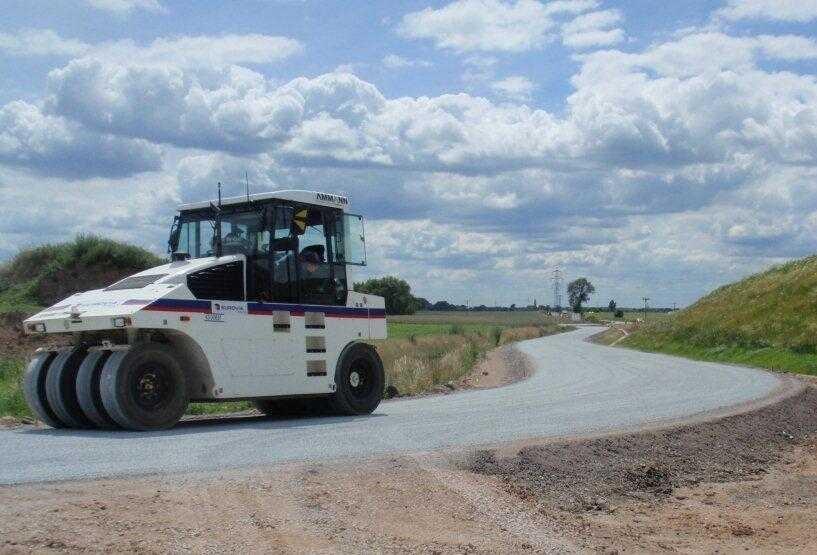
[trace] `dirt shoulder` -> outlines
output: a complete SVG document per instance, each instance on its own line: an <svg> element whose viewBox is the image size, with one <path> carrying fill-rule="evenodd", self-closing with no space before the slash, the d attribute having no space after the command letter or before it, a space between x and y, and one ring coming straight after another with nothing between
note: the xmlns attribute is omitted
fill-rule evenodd
<svg viewBox="0 0 817 555"><path fill-rule="evenodd" d="M463 467L479 474L498 478L504 490L516 496L524 506L547 515L583 548L650 551L665 550L697 551L774 550L813 551L817 546L813 531L817 520L817 390L812 387L773 405L721 419L658 431L526 447L507 457L493 451L479 451L463 462Z"/></svg>

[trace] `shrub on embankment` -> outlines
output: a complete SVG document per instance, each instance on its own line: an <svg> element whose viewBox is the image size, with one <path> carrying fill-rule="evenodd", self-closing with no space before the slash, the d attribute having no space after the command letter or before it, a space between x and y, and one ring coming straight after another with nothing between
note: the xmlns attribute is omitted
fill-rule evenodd
<svg viewBox="0 0 817 555"><path fill-rule="evenodd" d="M60 244L47 244L23 250L7 262L0 264L0 313L30 314L77 292L106 286L126 276L163 263L162 259L142 248L91 235L80 235L71 241Z"/></svg>
<svg viewBox="0 0 817 555"><path fill-rule="evenodd" d="M817 374L817 255L781 265L717 289L686 309L664 320L652 323L637 330L621 343L625 346L710 360L733 362L800 373Z"/></svg>

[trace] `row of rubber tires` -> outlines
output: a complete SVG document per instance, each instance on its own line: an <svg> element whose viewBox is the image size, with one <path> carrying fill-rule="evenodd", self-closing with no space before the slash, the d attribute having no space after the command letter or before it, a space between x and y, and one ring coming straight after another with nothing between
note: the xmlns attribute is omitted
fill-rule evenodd
<svg viewBox="0 0 817 555"><path fill-rule="evenodd" d="M59 350L38 352L27 367L23 383L24 393L29 406L41 421L54 428L86 428L142 430L166 429L175 425L186 411L188 402L185 374L171 347L161 343L143 343L127 348L111 350L78 346ZM347 347L339 358L335 376L336 390L333 395L316 398L255 400L255 406L267 415L339 414L354 415L371 413L379 404L383 393L385 378L382 362L374 348L366 344L356 343Z"/></svg>
<svg viewBox="0 0 817 555"><path fill-rule="evenodd" d="M173 426L185 412L188 403L185 378L182 368L169 346L156 343L146 343L120 350L90 349L78 346L52 351L40 351L29 363L23 381L24 393L29 406L42 422L54 428L87 428L145 430L163 429Z"/></svg>

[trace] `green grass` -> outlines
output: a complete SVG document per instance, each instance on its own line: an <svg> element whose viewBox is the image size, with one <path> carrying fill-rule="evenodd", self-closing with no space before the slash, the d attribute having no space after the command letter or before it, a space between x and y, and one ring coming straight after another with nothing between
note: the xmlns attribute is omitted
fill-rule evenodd
<svg viewBox="0 0 817 555"><path fill-rule="evenodd" d="M735 345L726 345L710 347L695 346L688 343L656 340L642 336L631 337L620 342L620 345L650 352L659 352L704 361L731 363L785 372L813 375L817 375L817 355L797 353L784 349L772 347L756 348L751 348Z"/></svg>
<svg viewBox="0 0 817 555"><path fill-rule="evenodd" d="M601 312L585 313L585 317L589 320L606 321L622 321L633 322L637 320L644 320L644 311L625 311L623 318L616 318L612 312L606 311ZM649 312L648 310L646 321L660 321L670 316L673 312Z"/></svg>
<svg viewBox="0 0 817 555"><path fill-rule="evenodd" d="M21 381L25 366L22 361L13 359L0 359L0 416L9 416L20 419L33 417L26 403L22 392Z"/></svg>
<svg viewBox="0 0 817 555"><path fill-rule="evenodd" d="M220 414L238 412L253 408L251 402L241 401L234 402L202 403L191 403L188 407L187 414L192 415L197 415Z"/></svg>
<svg viewBox="0 0 817 555"><path fill-rule="evenodd" d="M704 360L735 363L797 373L817 375L817 257L813 256L784 264L715 290L690 307L663 320L654 322L635 331L621 345L638 349L679 355Z"/></svg>

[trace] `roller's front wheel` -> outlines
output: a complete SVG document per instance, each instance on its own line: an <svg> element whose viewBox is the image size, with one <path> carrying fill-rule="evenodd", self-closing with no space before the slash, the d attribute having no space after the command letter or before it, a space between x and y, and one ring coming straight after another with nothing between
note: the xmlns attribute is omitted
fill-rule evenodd
<svg viewBox="0 0 817 555"><path fill-rule="evenodd" d="M126 351L114 351L104 364L100 379L100 393L104 409L116 423L125 429L136 430L153 430L169 428L176 424L186 410L188 402L185 375L172 349L166 345L157 343L145 343L137 345Z"/></svg>

